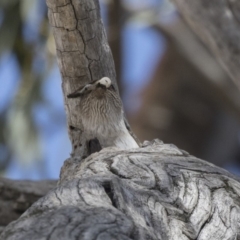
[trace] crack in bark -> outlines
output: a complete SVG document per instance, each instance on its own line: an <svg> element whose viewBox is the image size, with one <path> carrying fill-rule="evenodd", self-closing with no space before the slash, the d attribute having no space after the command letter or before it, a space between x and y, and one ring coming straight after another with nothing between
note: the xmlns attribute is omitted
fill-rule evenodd
<svg viewBox="0 0 240 240"><path fill-rule="evenodd" d="M54 193L56 197L60 204L61 206L62 204L62 202L58 195L56 191L54 191Z"/></svg>
<svg viewBox="0 0 240 240"><path fill-rule="evenodd" d="M63 5L56 6L56 7L59 12L59 9L57 8L61 8L66 6L71 5L71 1L71 0L69 0L70 2L67 3Z"/></svg>
<svg viewBox="0 0 240 240"><path fill-rule="evenodd" d="M80 187L81 179L79 179L77 183L77 190L79 191L77 191L80 198L87 206L88 204L84 199L81 193L80 192Z"/></svg>
<svg viewBox="0 0 240 240"><path fill-rule="evenodd" d="M67 4L57 6L57 5L54 7L52 9L52 6L51 8L49 4L47 4L48 8L54 13L58 13L59 11L58 7L59 8L64 7L71 4L70 1L69 3L65 3ZM56 10L56 11L53 10L57 9Z"/></svg>
<svg viewBox="0 0 240 240"><path fill-rule="evenodd" d="M86 47L86 43L85 43L83 35L79 29L77 27L78 25L78 21L80 20L78 20L75 8L72 2L72 0L69 0L72 6L74 14L74 16L76 20L76 29L79 33L81 37L84 44L84 55L85 53Z"/></svg>
<svg viewBox="0 0 240 240"><path fill-rule="evenodd" d="M113 207L115 207L117 210L117 203L115 201L114 197L114 193L110 182L104 182L102 185L105 191L105 192L108 196L112 203Z"/></svg>

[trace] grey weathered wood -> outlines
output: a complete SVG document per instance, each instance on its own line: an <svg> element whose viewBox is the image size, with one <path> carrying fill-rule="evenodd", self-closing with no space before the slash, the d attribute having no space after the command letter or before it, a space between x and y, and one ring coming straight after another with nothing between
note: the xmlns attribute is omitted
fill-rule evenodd
<svg viewBox="0 0 240 240"><path fill-rule="evenodd" d="M66 160L62 169L58 186L36 202L17 220L11 223L5 228L0 236L0 240L53 239L81 239L89 240L128 239L143 240L148 239L181 240L194 239L207 240L240 239L240 184L238 179L226 171L194 157L172 145L164 144L159 141L144 144L142 148L125 151L118 151L117 149L107 148L84 159L81 156L82 150ZM113 63L107 64L111 58L99 16L99 7L97 1L89 0L46 0L50 9L49 14L55 33L58 51L58 58L63 79L64 95L74 91L81 84L94 79L96 74L101 74L95 77L100 78L102 73L114 80ZM85 140L78 140L83 136L79 114L75 108L77 104L65 99L69 125L72 126L70 136L77 140L78 145ZM103 64L97 68L92 67L96 64ZM105 72L105 67L109 68L109 72ZM91 41L96 41L92 45Z"/></svg>
<svg viewBox="0 0 240 240"><path fill-rule="evenodd" d="M69 133L73 148L72 154L87 156L86 141L81 121L81 115L79 112L79 99L68 99L66 96L76 90L81 86L95 80L100 79L105 76L111 79L117 89L115 68L110 48L108 44L106 35L100 15L99 3L98 0L62 0L58 1L54 0L47 0L49 22L52 27L57 49L57 58L62 78L62 85L65 103Z"/></svg>
<svg viewBox="0 0 240 240"><path fill-rule="evenodd" d="M100 153L96 153L83 160L77 157L68 159L65 163L64 170L57 187L35 203L17 220L7 226L0 237L1 240L46 239L57 240L83 239L87 240L96 239L133 239L138 240L152 239L177 240L196 239L207 240L240 239L240 184L237 178L226 171L206 162L189 155L174 146L155 141L145 144L143 148L127 151L117 151L113 149L103 149Z"/></svg>
<svg viewBox="0 0 240 240"><path fill-rule="evenodd" d="M5 226L10 223L10 222L19 218L23 212L24 212L35 202L40 198L46 194L49 190L53 189L56 185L57 181L52 180L44 181L35 181L21 180L17 181L1 178L0 179L0 227Z"/></svg>
<svg viewBox="0 0 240 240"><path fill-rule="evenodd" d="M213 53L217 58L221 64L231 77L240 90L240 30L240 2L235 0L172 0L176 5L178 9L186 21L192 29Z"/></svg>

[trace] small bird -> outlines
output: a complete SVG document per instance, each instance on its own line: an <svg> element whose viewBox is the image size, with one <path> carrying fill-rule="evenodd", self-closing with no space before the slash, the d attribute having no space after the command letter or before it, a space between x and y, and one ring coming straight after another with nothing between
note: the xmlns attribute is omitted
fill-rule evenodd
<svg viewBox="0 0 240 240"><path fill-rule="evenodd" d="M138 148L139 146L135 140L131 135L125 124L122 103L120 98L110 79L106 77L101 78L101 79L85 85L67 96L69 98L80 98L80 103L79 110L81 113L83 127L88 141L96 138L99 142L101 148L112 147L116 147L122 150L134 148Z"/></svg>

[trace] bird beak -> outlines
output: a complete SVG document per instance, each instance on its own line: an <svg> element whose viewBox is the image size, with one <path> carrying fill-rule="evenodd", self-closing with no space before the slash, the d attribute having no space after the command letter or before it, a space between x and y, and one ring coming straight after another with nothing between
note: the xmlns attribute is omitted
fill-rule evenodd
<svg viewBox="0 0 240 240"><path fill-rule="evenodd" d="M111 81L109 78L105 77L97 81L95 81L86 85L81 87L74 92L68 95L67 94L67 98L75 98L80 97L90 92L96 90L94 89L99 88L106 89L112 86Z"/></svg>
<svg viewBox="0 0 240 240"><path fill-rule="evenodd" d="M73 92L75 93L72 93L68 95L67 94L67 98L75 98L83 96L82 95L82 93L77 92Z"/></svg>

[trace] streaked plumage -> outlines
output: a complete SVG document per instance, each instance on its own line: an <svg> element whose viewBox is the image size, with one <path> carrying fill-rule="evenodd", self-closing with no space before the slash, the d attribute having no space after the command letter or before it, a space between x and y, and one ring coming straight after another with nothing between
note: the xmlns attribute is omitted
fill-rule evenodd
<svg viewBox="0 0 240 240"><path fill-rule="evenodd" d="M68 96L69 98L73 98L80 97L81 99L79 109L81 113L82 117L82 122L87 139L89 140L97 138L102 148L109 147L116 147L122 149L138 148L139 146L130 134L125 125L121 99L120 99L109 78L105 77L101 79L90 84L86 85Z"/></svg>

